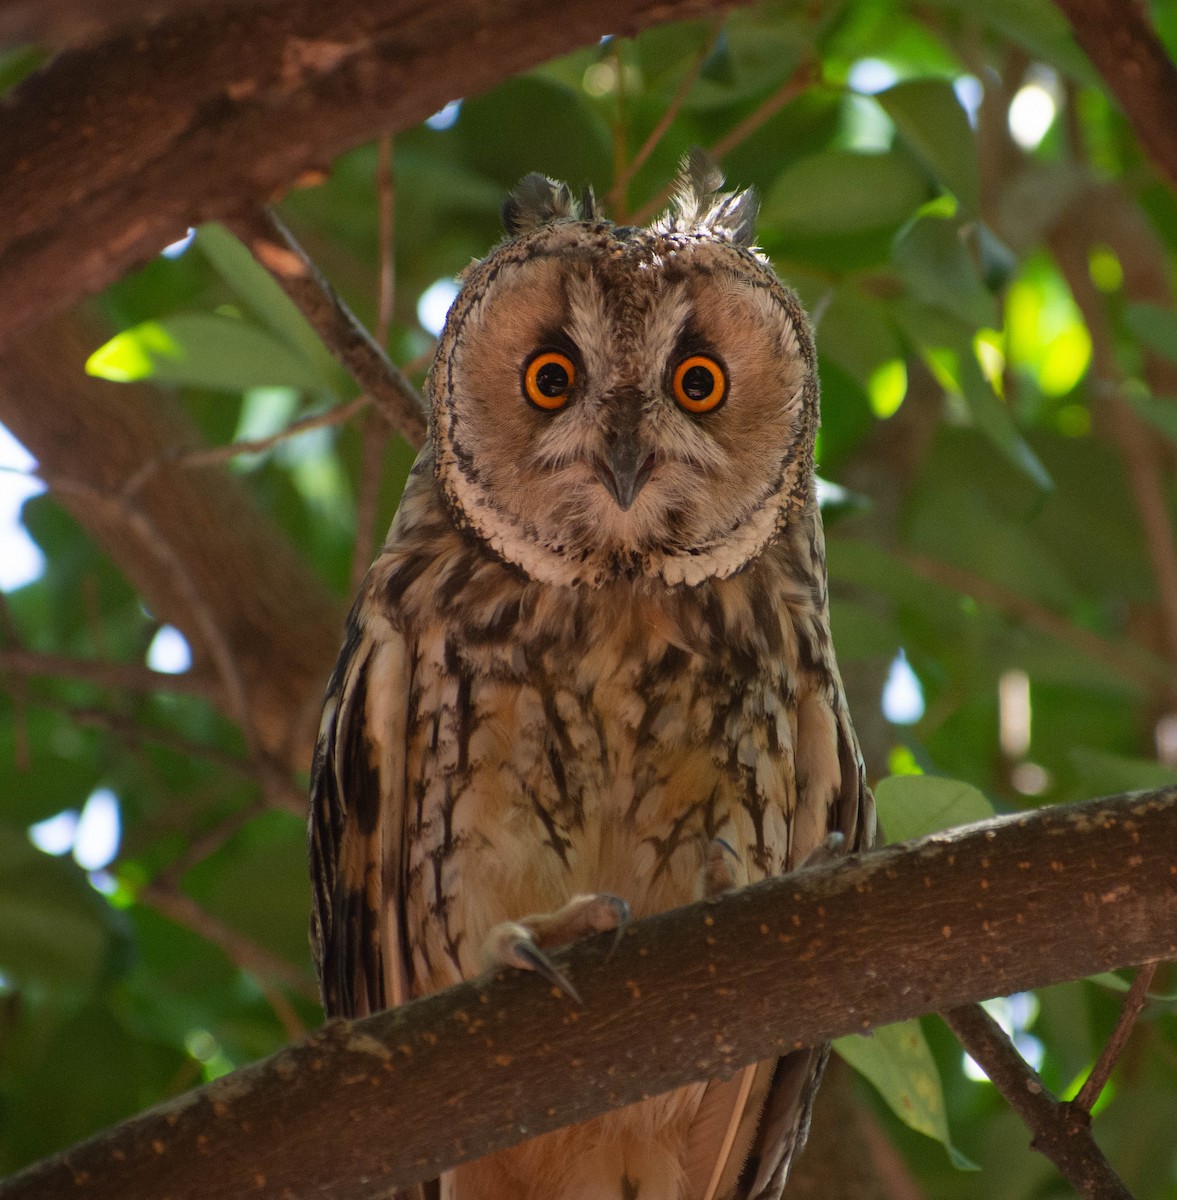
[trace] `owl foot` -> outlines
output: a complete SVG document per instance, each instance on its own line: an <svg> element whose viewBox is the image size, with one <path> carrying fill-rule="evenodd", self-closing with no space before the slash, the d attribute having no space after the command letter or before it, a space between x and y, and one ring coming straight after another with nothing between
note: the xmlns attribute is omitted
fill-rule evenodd
<svg viewBox="0 0 1177 1200"><path fill-rule="evenodd" d="M553 913L529 915L515 922L504 922L492 928L483 947L483 961L487 969L505 965L536 972L578 1003L583 1002L574 987L542 951L541 947L561 945L594 933L616 930L615 946L629 922L629 905L619 897L603 893L577 896Z"/></svg>
<svg viewBox="0 0 1177 1200"><path fill-rule="evenodd" d="M738 857L734 849L723 839L715 838L709 844L703 867L703 897L709 899L733 889L736 885L735 865L738 861Z"/></svg>
<svg viewBox="0 0 1177 1200"><path fill-rule="evenodd" d="M845 835L838 831L831 831L818 845L814 847L801 863L794 869L800 870L821 865L830 861L839 856L843 853L846 840Z"/></svg>

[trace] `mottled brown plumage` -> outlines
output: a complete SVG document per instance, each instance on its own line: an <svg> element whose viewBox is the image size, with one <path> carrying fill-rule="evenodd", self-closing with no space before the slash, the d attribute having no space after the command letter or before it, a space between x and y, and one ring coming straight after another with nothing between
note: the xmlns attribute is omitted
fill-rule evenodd
<svg viewBox="0 0 1177 1200"><path fill-rule="evenodd" d="M314 771L310 834L314 903L312 934L328 1013L357 1015L439 989L505 961L526 965L533 948L617 922L620 898L637 918L797 867L838 832L849 849L869 843L874 816L829 639L823 538L812 473L818 397L813 345L801 306L750 246L755 205L750 193L722 194L712 168L696 160L684 170L674 211L650 228L616 228L575 203L564 186L530 175L504 207L511 238L466 272L430 373L431 443L415 463L390 534L357 599L327 699ZM805 1123L824 1053L817 1049L748 1068L729 1081L695 1085L454 1170L422 1192L456 1200L744 1200L778 1196ZM537 353L556 364L535 391Z"/></svg>

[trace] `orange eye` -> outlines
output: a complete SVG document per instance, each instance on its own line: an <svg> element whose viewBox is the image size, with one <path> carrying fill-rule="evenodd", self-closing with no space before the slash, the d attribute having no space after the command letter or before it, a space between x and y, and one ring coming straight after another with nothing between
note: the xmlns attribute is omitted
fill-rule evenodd
<svg viewBox="0 0 1177 1200"><path fill-rule="evenodd" d="M723 368L713 359L703 355L692 355L681 362L675 370L673 378L673 391L675 400L682 409L693 414L703 414L714 410L721 404L726 394L727 383Z"/></svg>
<svg viewBox="0 0 1177 1200"><path fill-rule="evenodd" d="M575 365L569 357L559 352L545 351L532 358L524 372L524 391L528 400L537 407L546 411L556 411L566 404L575 379Z"/></svg>

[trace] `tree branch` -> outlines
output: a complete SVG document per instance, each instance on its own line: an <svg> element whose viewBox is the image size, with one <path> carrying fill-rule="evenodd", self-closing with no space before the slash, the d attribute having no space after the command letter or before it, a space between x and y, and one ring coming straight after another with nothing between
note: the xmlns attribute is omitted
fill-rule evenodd
<svg viewBox="0 0 1177 1200"><path fill-rule="evenodd" d="M424 442L426 430L425 404L415 388L341 299L273 209L261 209L249 217L232 222L234 230L302 312L328 348L348 370L358 384L369 395L386 422L416 449Z"/></svg>
<svg viewBox="0 0 1177 1200"><path fill-rule="evenodd" d="M1121 106L1156 169L1177 189L1177 132L1174 128L1173 113L1177 108L1177 72L1151 24L1143 4L1135 0L1056 0L1057 7L1065 14L1078 41Z"/></svg>
<svg viewBox="0 0 1177 1200"><path fill-rule="evenodd" d="M274 1056L140 1116L0 1185L0 1200L135 1200L192 1194L196 1177L204 1197L311 1195L366 1200L534 1135L790 1049L988 997L1123 966L1177 956L1177 788L1015 815L773 880L635 924L612 953L612 935L586 940L555 956L585 997L581 1007L531 975L512 972L468 983L357 1022L335 1021Z"/></svg>
<svg viewBox="0 0 1177 1200"><path fill-rule="evenodd" d="M283 0L243 5L221 0L129 32L95 49L65 51L6 98L5 120L0 130L0 160L10 167L0 175L0 341L105 286L201 221L231 218L321 173L339 153L378 134L413 127L454 97L476 94L510 75L609 34L626 35L656 23L732 8L739 0L458 0L441 5L402 0Z"/></svg>
<svg viewBox="0 0 1177 1200"><path fill-rule="evenodd" d="M972 1004L946 1011L942 1016L968 1054L975 1060L1033 1133L1032 1147L1050 1159L1081 1196L1091 1200L1132 1200L1132 1196L1097 1147L1090 1132L1090 1115L1054 1097L994 1019L980 1005Z"/></svg>

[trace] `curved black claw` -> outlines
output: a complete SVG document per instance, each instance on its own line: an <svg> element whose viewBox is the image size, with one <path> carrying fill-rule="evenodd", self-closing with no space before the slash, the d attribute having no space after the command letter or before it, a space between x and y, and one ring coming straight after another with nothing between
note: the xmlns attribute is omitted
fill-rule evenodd
<svg viewBox="0 0 1177 1200"><path fill-rule="evenodd" d="M533 940L519 940L512 947L513 955L516 960L512 965L535 972L558 988L578 1004L583 1004L581 997L570 981L535 944Z"/></svg>
<svg viewBox="0 0 1177 1200"><path fill-rule="evenodd" d="M606 962L610 959L618 948L631 920L631 913L629 904L623 899L611 894L602 894L601 899L606 900L612 907L615 917L615 931L613 940L606 957Z"/></svg>

